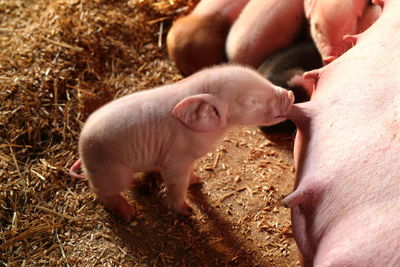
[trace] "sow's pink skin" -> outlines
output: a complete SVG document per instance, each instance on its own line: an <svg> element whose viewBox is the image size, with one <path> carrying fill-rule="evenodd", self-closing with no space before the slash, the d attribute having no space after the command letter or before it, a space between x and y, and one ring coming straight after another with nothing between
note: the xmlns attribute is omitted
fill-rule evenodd
<svg viewBox="0 0 400 267"><path fill-rule="evenodd" d="M256 72L248 68L230 65L203 70L177 83L153 89L131 94L111 102L95 112L89 117L82 130L79 140L79 160L71 167L71 175L79 177L75 172L82 162L85 177L89 180L89 184L100 200L117 215L128 222L135 214L135 210L119 193L130 186L133 172L144 171L160 171L167 189L166 205L181 214L187 215L191 213L191 208L185 200L185 193L190 183L198 182L199 178L192 173L193 162L207 153L229 128L242 125L269 125L278 123L284 120L294 101L293 93L273 85Z"/></svg>
<svg viewBox="0 0 400 267"><path fill-rule="evenodd" d="M309 102L294 105L288 116L299 126L295 142L296 190L283 201L292 209L292 221L295 238L304 259L304 266L400 266L400 136L399 132L400 126L400 0L386 0L380 18L362 34L351 38L357 44L333 62L319 70L306 74L305 77L315 79L315 92Z"/></svg>
<svg viewBox="0 0 400 267"><path fill-rule="evenodd" d="M352 43L344 41L345 35L353 35L362 32L378 18L380 14L380 7L376 6L367 6L367 0L304 0L304 7L306 16L309 21L311 34L320 52L325 63L329 63L351 48Z"/></svg>

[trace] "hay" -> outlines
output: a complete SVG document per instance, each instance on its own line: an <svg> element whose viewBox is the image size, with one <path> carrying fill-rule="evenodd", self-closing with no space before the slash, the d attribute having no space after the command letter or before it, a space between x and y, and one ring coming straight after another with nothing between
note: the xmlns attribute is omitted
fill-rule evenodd
<svg viewBox="0 0 400 267"><path fill-rule="evenodd" d="M123 225L105 211L89 191L86 182L74 180L67 175L67 170L77 158L77 142L80 130L87 116L97 108L112 99L128 93L176 81L182 78L167 57L164 39L173 19L189 12L197 1L171 0L154 1L150 0L44 0L36 1L0 0L0 109L0 263L7 266L42 265L130 265L141 264L152 265L191 264L206 256L207 249L191 230L198 222L187 219L175 219L155 200L150 205L156 206L154 213L140 217L132 225ZM227 263L240 264L251 258L246 252L236 253L223 246L216 247L208 264ZM283 240L275 248L288 252L290 233L290 225L287 221L282 228L263 222L259 229L281 229L278 236ZM253 191L247 187L238 187L216 198L216 204L223 205L236 195ZM132 241L123 238L133 233L147 245L132 245ZM219 156L207 164L214 168L207 171L213 173L222 162ZM178 248L168 249L167 238L176 239ZM146 217L162 216L166 223ZM219 236L221 230L209 231ZM191 232L190 236L181 235L185 232ZM210 243L220 244L217 239ZM184 247L178 247L180 241Z"/></svg>

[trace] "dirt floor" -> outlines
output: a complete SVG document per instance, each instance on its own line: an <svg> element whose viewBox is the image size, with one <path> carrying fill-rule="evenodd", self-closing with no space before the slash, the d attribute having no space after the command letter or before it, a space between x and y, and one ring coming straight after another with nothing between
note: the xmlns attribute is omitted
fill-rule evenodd
<svg viewBox="0 0 400 267"><path fill-rule="evenodd" d="M188 199L194 209L194 215L189 217L176 216L162 205L162 187L156 174L136 174L131 190L125 194L137 207L140 216L129 224L123 223L109 213L90 191L86 181L72 179L67 175L68 169L77 158L77 142L80 130L87 116L105 102L128 93L178 81L182 77L166 54L165 37L173 20L191 11L196 1L107 0L0 0L0 265L8 266L299 266L296 247L292 235L289 210L281 205L281 199L292 191L294 172L292 154L293 134L264 134L257 128L240 128L233 131L211 152L196 163L195 172L202 177L203 184L193 186L188 193Z"/></svg>

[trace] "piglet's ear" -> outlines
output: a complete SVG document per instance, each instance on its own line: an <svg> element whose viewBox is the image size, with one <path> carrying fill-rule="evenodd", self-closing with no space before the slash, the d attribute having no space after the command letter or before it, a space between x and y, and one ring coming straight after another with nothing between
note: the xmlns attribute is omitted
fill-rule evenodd
<svg viewBox="0 0 400 267"><path fill-rule="evenodd" d="M194 96L186 97L175 106L171 113L173 116L183 122L185 126L193 130L198 131L206 132L215 130L226 126L226 110L223 106L220 100L216 97L210 94L200 94Z"/></svg>

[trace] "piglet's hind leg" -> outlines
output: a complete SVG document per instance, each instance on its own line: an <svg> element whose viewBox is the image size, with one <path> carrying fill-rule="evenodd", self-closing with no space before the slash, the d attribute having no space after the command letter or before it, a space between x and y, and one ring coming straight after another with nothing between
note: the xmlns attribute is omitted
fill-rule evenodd
<svg viewBox="0 0 400 267"><path fill-rule="evenodd" d="M101 201L111 210L113 214L117 216L127 222L130 222L137 215L135 207L128 203L128 202L124 197L119 194L115 194L115 195L105 197L99 196L98 196Z"/></svg>
<svg viewBox="0 0 400 267"><path fill-rule="evenodd" d="M91 189L113 214L128 222L136 216L136 211L120 193L128 188L129 188L132 178L132 170L129 169L115 161L108 160L92 167L92 166L86 163L86 168L85 175L88 179L89 183Z"/></svg>

